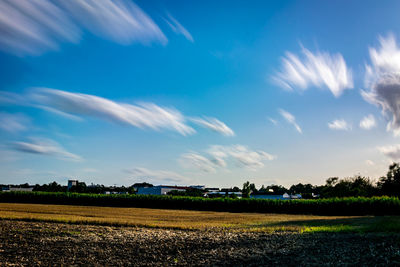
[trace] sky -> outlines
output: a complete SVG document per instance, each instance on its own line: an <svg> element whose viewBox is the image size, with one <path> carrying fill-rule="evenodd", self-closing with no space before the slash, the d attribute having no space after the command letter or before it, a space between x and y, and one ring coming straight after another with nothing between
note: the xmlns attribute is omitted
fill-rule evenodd
<svg viewBox="0 0 400 267"><path fill-rule="evenodd" d="M327 178L361 175L376 179L386 174L389 164L400 159L400 1L207 1L53 0L0 0L0 183L6 184L58 182L64 184L70 179L78 179L87 183L128 186L138 182L168 185L205 185L209 187L225 187L240 186L248 180L258 186L276 184L287 186L298 183L324 184Z"/></svg>

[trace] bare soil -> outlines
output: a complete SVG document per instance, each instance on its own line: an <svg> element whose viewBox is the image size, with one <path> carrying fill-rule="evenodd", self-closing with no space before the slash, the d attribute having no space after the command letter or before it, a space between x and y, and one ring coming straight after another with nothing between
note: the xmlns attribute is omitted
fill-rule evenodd
<svg viewBox="0 0 400 267"><path fill-rule="evenodd" d="M292 266L310 266L314 265L333 266L377 266L400 265L400 234L371 234L341 233L318 233L304 234L285 232L272 233L220 230L176 230L133 227L117 227L86 225L74 225L59 223L31 222L0 220L0 266L35 266L39 265L52 266L82 266L175 266L187 265L194 266L275 266L282 264Z"/></svg>

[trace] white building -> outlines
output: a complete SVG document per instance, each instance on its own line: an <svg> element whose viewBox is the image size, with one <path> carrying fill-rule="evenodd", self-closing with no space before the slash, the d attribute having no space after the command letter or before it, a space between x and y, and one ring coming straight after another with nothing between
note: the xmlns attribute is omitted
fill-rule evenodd
<svg viewBox="0 0 400 267"><path fill-rule="evenodd" d="M7 189L3 189L3 191L9 192L13 191L17 191L30 192L33 190L33 187L26 188L14 187L8 187Z"/></svg>

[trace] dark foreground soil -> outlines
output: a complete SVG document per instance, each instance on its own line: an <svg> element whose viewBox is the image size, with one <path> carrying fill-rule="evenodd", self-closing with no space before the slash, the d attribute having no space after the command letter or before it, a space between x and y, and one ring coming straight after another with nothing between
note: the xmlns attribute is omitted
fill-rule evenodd
<svg viewBox="0 0 400 267"><path fill-rule="evenodd" d="M300 266L320 265L329 266L347 265L356 266L377 266L400 265L400 235L327 233L314 234L282 233L258 233L223 231L191 231L124 227L116 227L11 221L3 220L0 224L0 265L4 266L13 265L78 266L82 265L113 266L143 265L150 266L186 265L197 266L260 266L264 265L275 266L281 265Z"/></svg>

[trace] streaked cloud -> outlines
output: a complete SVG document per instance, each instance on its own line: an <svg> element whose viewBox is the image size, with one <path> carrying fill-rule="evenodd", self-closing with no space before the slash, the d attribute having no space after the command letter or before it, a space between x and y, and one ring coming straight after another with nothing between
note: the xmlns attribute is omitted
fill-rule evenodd
<svg viewBox="0 0 400 267"><path fill-rule="evenodd" d="M210 156L213 162L218 162L218 166L226 166L226 163L221 165L221 161L231 158L233 159L236 165L247 168L253 170L260 168L264 166L264 162L272 160L277 157L262 150L255 151L250 149L246 146L240 145L225 146L215 145L210 147L207 151Z"/></svg>
<svg viewBox="0 0 400 267"><path fill-rule="evenodd" d="M11 148L17 151L26 153L46 155L49 156L53 156L60 159L66 160L77 161L81 161L82 159L81 157L75 154L71 153L67 151L56 142L52 140L48 139L42 139L32 138L30 142L15 142L11 143Z"/></svg>
<svg viewBox="0 0 400 267"><path fill-rule="evenodd" d="M380 107L385 115L391 116L391 121L387 124L387 129L393 131L394 135L400 135L400 105L397 103L400 103L400 50L396 42L395 36L391 34L386 37L379 37L380 48L370 48L369 51L371 61L371 65L366 65L365 86L367 90L361 90L362 97L368 102Z"/></svg>
<svg viewBox="0 0 400 267"><path fill-rule="evenodd" d="M80 39L81 32L64 11L52 1L44 0L35 0L31 1L23 0L5 0L0 2L0 49L17 55L36 55L48 50L57 50L60 42L66 42L77 43Z"/></svg>
<svg viewBox="0 0 400 267"><path fill-rule="evenodd" d="M327 124L330 129L337 130L341 130L348 131L352 129L351 125L347 123L344 119L337 119Z"/></svg>
<svg viewBox="0 0 400 267"><path fill-rule="evenodd" d="M185 117L178 111L174 109L161 107L151 103L143 103L139 105L120 103L96 96L78 93L72 93L59 90L44 88L37 88L32 91L30 96L33 100L43 105L51 108L55 110L74 115L95 117L110 121L129 125L140 128L149 128L155 130L167 129L175 131L183 135L187 135L195 133L195 129L185 124Z"/></svg>
<svg viewBox="0 0 400 267"><path fill-rule="evenodd" d="M378 150L387 157L391 159L393 161L400 161L400 144L395 144L397 145L391 145L378 147Z"/></svg>
<svg viewBox="0 0 400 267"><path fill-rule="evenodd" d="M132 179L138 179L138 180L142 179L147 181L156 182L178 183L188 182L187 178L177 173L171 171L161 170L152 170L145 168L139 167L135 167L137 168L129 169L128 169L124 171L130 175Z"/></svg>
<svg viewBox="0 0 400 267"><path fill-rule="evenodd" d="M89 31L103 38L125 45L138 42L147 44L151 42L167 43L167 39L160 29L150 17L132 1L124 0L104 0L100 1L89 0L52 1L48 0L5 0L0 2L0 49L19 56L30 55L37 55L50 50L57 50L62 42L79 43L84 29Z"/></svg>
<svg viewBox="0 0 400 267"><path fill-rule="evenodd" d="M191 42L194 42L194 40L192 36L189 31L178 22L172 15L168 13L166 18L165 19L166 22L173 32L179 35L183 35L185 38Z"/></svg>
<svg viewBox="0 0 400 267"><path fill-rule="evenodd" d="M29 105L29 101L27 100L26 96L11 92L4 91L0 91L0 104L3 105L14 105L27 106Z"/></svg>
<svg viewBox="0 0 400 267"><path fill-rule="evenodd" d="M162 43L167 43L167 39L163 33L153 20L140 8L130 0L71 0L69 1L60 1L60 5L80 25L99 36L121 44L126 45L137 42L148 44L154 41Z"/></svg>
<svg viewBox="0 0 400 267"><path fill-rule="evenodd" d="M360 128L367 130L369 130L375 127L376 127L376 122L375 117L371 114L369 115L364 117L360 122Z"/></svg>
<svg viewBox="0 0 400 267"><path fill-rule="evenodd" d="M268 120L275 125L277 125L278 122L276 120L269 117L268 116Z"/></svg>
<svg viewBox="0 0 400 267"><path fill-rule="evenodd" d="M184 168L191 169L197 169L204 172L211 173L215 173L216 171L216 164L215 164L209 159L195 152L189 152L191 153L186 153L180 156L179 162Z"/></svg>
<svg viewBox="0 0 400 267"><path fill-rule="evenodd" d="M190 135L197 132L186 122L191 122L195 124L219 133L226 136L235 136L234 132L224 123L215 118L206 117L202 118L196 117L187 117L177 110L172 108L161 107L153 103L146 103L132 104L117 102L97 96L79 93L75 93L49 88L32 88L26 95L10 94L0 92L0 103L14 105L27 106L37 108L77 121L83 121L82 116L94 117L109 121L128 125L144 129L163 130L170 130L175 131L183 135Z"/></svg>
<svg viewBox="0 0 400 267"><path fill-rule="evenodd" d="M286 52L286 56L282 59L282 70L273 77L273 81L283 88L288 90L292 90L296 89L305 90L312 86L321 88L325 87L329 89L335 97L339 97L343 92L344 90L353 88L353 82L351 70L347 66L345 61L342 55L338 53L332 55L325 52L319 52L313 53L304 47L302 50L303 57L302 58L290 52Z"/></svg>
<svg viewBox="0 0 400 267"><path fill-rule="evenodd" d="M183 154L179 160L182 166L188 168L194 168L206 172L215 172L219 168L228 168L228 161L233 161L234 164L239 167L244 167L250 170L256 170L264 166L264 162L272 160L277 157L261 150L255 151L250 149L246 146L240 145L224 146L218 145L214 145L209 147L204 155L194 152Z"/></svg>
<svg viewBox="0 0 400 267"><path fill-rule="evenodd" d="M206 117L204 118L190 118L190 121L202 127L207 128L211 130L219 133L226 136L234 136L235 134L233 130L231 129L224 123L215 118L212 118Z"/></svg>
<svg viewBox="0 0 400 267"><path fill-rule="evenodd" d="M287 111L282 109L279 109L279 112L284 119L289 123L292 124L299 133L302 133L302 129L301 128L297 123L294 115L293 115Z"/></svg>
<svg viewBox="0 0 400 267"><path fill-rule="evenodd" d="M59 110L55 108L54 108L39 104L29 105L36 108L41 109L48 112L61 116L71 120L78 121L83 121L83 119L81 117L64 112Z"/></svg>
<svg viewBox="0 0 400 267"><path fill-rule="evenodd" d="M13 133L14 133L27 130L27 129L30 124L30 119L26 116L20 113L14 114L2 112L0 112L0 129Z"/></svg>

